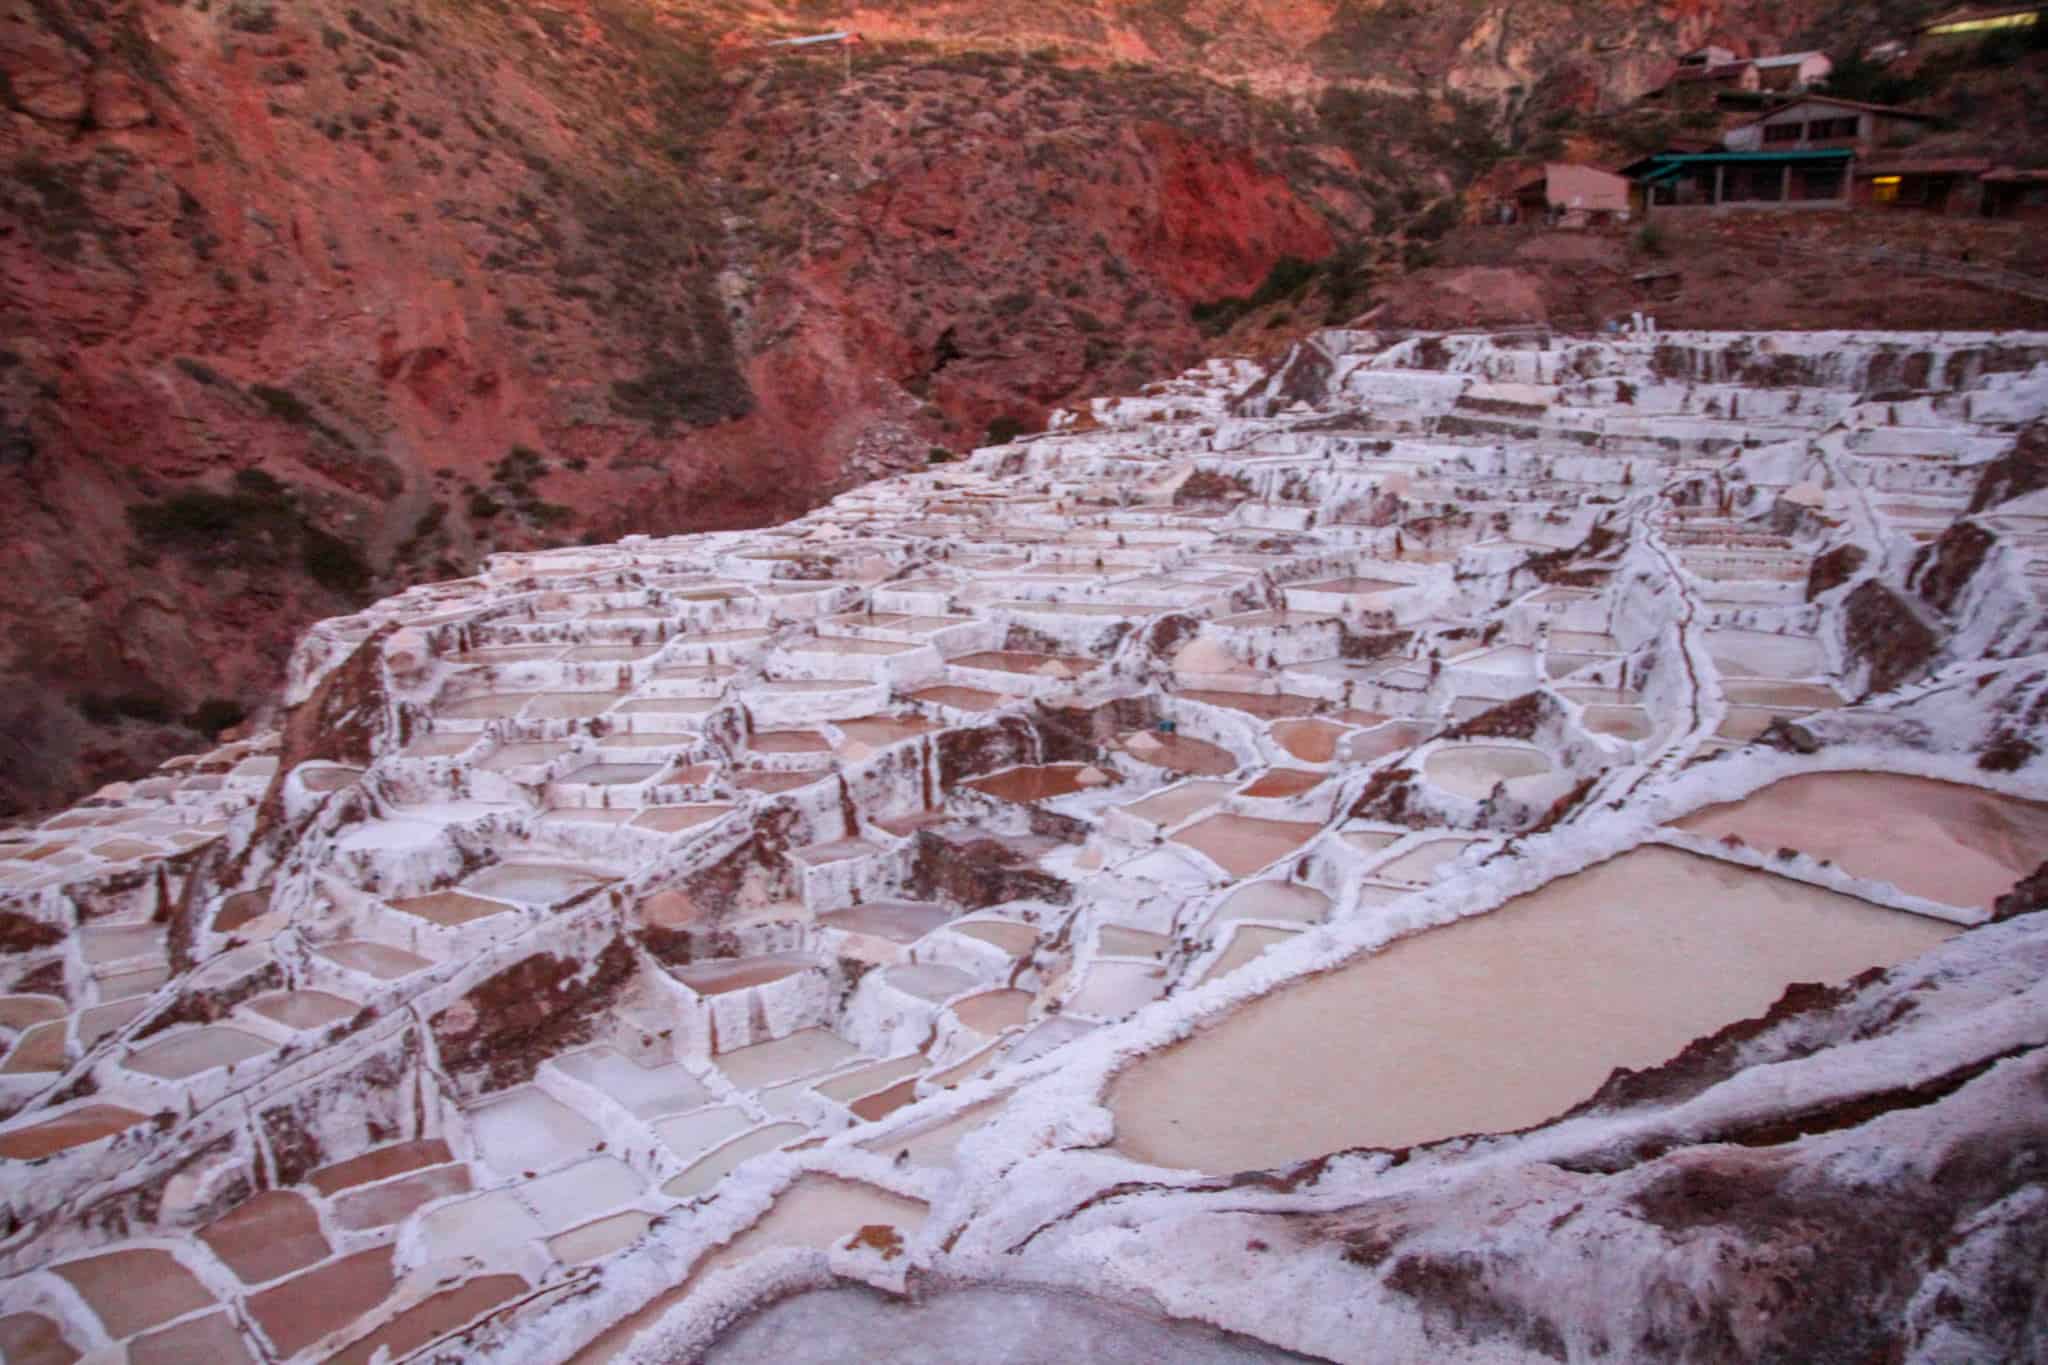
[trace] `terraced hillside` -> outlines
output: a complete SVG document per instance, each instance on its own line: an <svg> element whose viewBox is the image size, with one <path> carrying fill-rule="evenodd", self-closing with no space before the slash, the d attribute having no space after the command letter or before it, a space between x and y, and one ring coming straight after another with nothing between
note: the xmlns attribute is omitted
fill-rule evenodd
<svg viewBox="0 0 2048 1365"><path fill-rule="evenodd" d="M2048 338L2037 334L1388 334L1326 331L1269 366L1223 360L966 460L875 482L777 527L514 554L313 627L294 650L281 724L0 836L2 1345L35 1358L210 1359L784 1360L866 1339L985 1353L1106 1333L1187 1359L2024 1356L2038 1340L2048 1027L2048 809L2040 748L2048 706Z"/></svg>

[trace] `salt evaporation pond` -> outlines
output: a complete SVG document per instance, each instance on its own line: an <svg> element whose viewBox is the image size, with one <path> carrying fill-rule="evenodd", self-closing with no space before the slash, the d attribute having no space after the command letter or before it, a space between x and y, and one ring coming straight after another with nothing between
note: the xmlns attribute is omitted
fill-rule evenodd
<svg viewBox="0 0 2048 1365"><path fill-rule="evenodd" d="M2048 858L2048 806L1966 786L1916 777L1864 772L1802 774L1779 781L1738 802L1708 807L1677 822L1678 827L1713 840L1733 836L1767 853L1786 846L1831 861L1853 875L1889 883L1911 894L1960 907L1985 907Z"/></svg>
<svg viewBox="0 0 2048 1365"><path fill-rule="evenodd" d="M836 1365L849 1360L889 1361L894 1365L950 1365L969 1360L981 1365L1043 1365L1047 1362L1097 1362L1101 1365L1229 1365L1303 1360L1288 1352L1198 1325L1160 1318L1079 1295L977 1287L927 1294L913 1302L858 1288L820 1289L782 1300L733 1328L702 1358L706 1365Z"/></svg>
<svg viewBox="0 0 2048 1365"><path fill-rule="evenodd" d="M1520 745L1476 744L1445 744L1429 754L1423 771L1429 783L1458 796L1476 800L1486 799L1497 783L1505 783L1510 795L1517 796L1536 789L1529 779L1540 779L1552 772L1551 762L1542 751Z"/></svg>
<svg viewBox="0 0 2048 1365"><path fill-rule="evenodd" d="M1139 1060L1116 1078L1109 1092L1120 1152L1157 1165L1220 1172L1268 1168L1351 1147L1398 1147L1468 1133L1512 1131L1552 1117L1592 1094L1615 1067L1652 1067L1729 1022L1763 1013L1791 982L1839 980L1864 969L1904 961L1957 931L1954 925L1887 909L1805 884L1652 845L1556 881L1488 914L1410 936L1341 968L1280 988L1181 1044Z"/></svg>

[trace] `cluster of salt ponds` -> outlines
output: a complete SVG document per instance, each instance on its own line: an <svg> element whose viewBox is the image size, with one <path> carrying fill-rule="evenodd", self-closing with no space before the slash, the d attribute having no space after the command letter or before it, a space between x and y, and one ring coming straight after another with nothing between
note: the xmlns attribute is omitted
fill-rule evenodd
<svg viewBox="0 0 2048 1365"><path fill-rule="evenodd" d="M1500 430L1419 438L1472 376L1363 366L1346 383L1343 432L1286 419L1271 444L1197 458L1228 471L1186 507L1188 412L1210 424L1256 376L1235 370L1133 402L1140 426L1072 433L842 498L792 527L502 559L471 584L416 592L315 632L331 648L401 623L424 639L438 693L404 751L285 774L293 810L358 785L376 816L337 833L330 860L219 904L192 950L257 971L275 943L292 979L203 1024L116 1038L176 985L153 898L97 906L73 956L28 958L0 1007L3 1099L83 1064L99 1093L0 1125L0 1160L58 1156L110 1140L165 1114L262 1099L267 1078L468 971L476 949L572 953L641 927L688 936L681 966L644 959L615 1016L511 1089L459 1102L470 1161L433 1151L350 1186L267 1192L200 1238L220 1259L192 1290L155 1260L176 1238L150 1239L79 1280L158 1270L178 1311L159 1318L82 1284L61 1340L138 1359L413 1352L485 1312L543 1313L568 1270L688 1229L751 1161L809 1164L818 1149L858 1143L911 1174L947 1165L963 1135L1004 1115L1002 1097L951 1110L947 1090L1004 1069L1312 941L1453 899L1500 865L1510 820L1600 767L1654 782L1787 716L1833 707L1824 606L1798 600L1805 550L1731 517L1661 516L1713 663L1704 713L1725 715L1717 738L1690 734L1667 639L1676 607L1603 559L1575 586L1530 591L1507 571L1633 508L1621 470L1732 449L1745 427L1689 408L1682 437L1660 436L1627 413L1541 481L1504 476L1561 393L1595 407L1618 381L1571 379L1563 351L1537 344L1491 355ZM1826 979L1915 953L1951 928L1749 867L1782 844L1913 896L1980 907L2041 860L2042 808L1908 779L1808 775L1684 819L1668 846L1648 845L1475 918L1424 931L1266 997L1125 1070L1109 1098L1125 1154L1217 1171L1533 1123L1578 1101L1615 1065L1653 1065L1696 1034L1767 1005L1787 980ZM228 830L278 775L274 746L259 741L182 765L34 829L0 832L0 891L151 868ZM923 1222L918 1200L812 1169L627 1323L624 1336L754 1254L803 1245L854 1258ZM1040 1349L1091 1355L1108 1332L1180 1359L1235 1358L1236 1344L1054 1298L975 1304ZM846 1299L815 1299L862 1352L967 1339L945 1294L866 1324ZM1545 726L1538 743L1446 738L1447 725L1550 689L1591 735ZM1414 769L1412 829L1351 819L1377 768ZM424 1297L394 1298L394 1248L423 1248L453 1270ZM1956 497L1919 488L1879 512L1925 532ZM739 890L698 875L741 846ZM755 1351L804 1358L765 1316ZM1815 403L1782 428L1821 430L1841 409Z"/></svg>

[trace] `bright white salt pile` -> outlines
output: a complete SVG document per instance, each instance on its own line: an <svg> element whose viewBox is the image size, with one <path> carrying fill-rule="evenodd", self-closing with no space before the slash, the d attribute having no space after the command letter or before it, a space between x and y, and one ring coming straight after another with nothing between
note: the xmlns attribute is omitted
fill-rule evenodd
<svg viewBox="0 0 2048 1365"><path fill-rule="evenodd" d="M1957 931L1953 925L1882 908L1797 882L1658 847L1645 847L1548 885L1488 914L1414 935L1337 970L1276 990L1184 1043L1137 1061L1117 1078L1109 1093L1118 1149L1147 1163L1217 1172L1267 1168L1350 1147L1398 1147L1468 1133L1511 1131L1550 1118L1589 1096L1616 1067L1650 1067L1731 1021L1762 1013L1792 981L1837 981L1872 966L1901 962Z"/></svg>

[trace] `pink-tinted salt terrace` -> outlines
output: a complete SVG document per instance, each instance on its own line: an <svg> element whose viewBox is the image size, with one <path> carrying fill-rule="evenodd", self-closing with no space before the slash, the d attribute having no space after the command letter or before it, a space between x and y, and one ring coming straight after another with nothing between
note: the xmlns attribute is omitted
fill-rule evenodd
<svg viewBox="0 0 2048 1365"><path fill-rule="evenodd" d="M1305 716L1314 712L1319 704L1312 698L1285 693L1260 693L1227 691L1207 689L1179 689L1173 695L1189 700L1234 710L1263 719L1279 719Z"/></svg>
<svg viewBox="0 0 2048 1365"><path fill-rule="evenodd" d="M396 980L434 965L428 959L383 944L365 940L344 940L318 950L321 955L346 968L385 980Z"/></svg>
<svg viewBox="0 0 2048 1365"><path fill-rule="evenodd" d="M1138 761L1170 771L1202 776L1217 776L1234 771L1239 765L1237 757L1221 746L1183 734L1142 730L1122 743L1123 752Z"/></svg>
<svg viewBox="0 0 2048 1365"><path fill-rule="evenodd" d="M230 1313L224 1311L175 1323L131 1340L126 1348L129 1365L252 1365L256 1358L250 1352L243 1334Z"/></svg>
<svg viewBox="0 0 2048 1365"><path fill-rule="evenodd" d="M171 1252L159 1249L122 1249L54 1265L54 1272L72 1285L112 1336L122 1337L141 1332L217 1302L211 1293Z"/></svg>
<svg viewBox="0 0 2048 1365"><path fill-rule="evenodd" d="M261 1284L322 1261L332 1252L314 1209L302 1195L287 1191L268 1191L252 1196L227 1214L201 1229L198 1236L246 1284Z"/></svg>
<svg viewBox="0 0 2048 1365"><path fill-rule="evenodd" d="M1248 797L1270 799L1288 798L1306 793L1330 779L1331 774L1300 769L1278 768L1270 770L1241 789L1239 794Z"/></svg>
<svg viewBox="0 0 2048 1365"><path fill-rule="evenodd" d="M748 747L757 752L777 754L806 754L829 753L832 747L823 735L815 731L762 731L754 734L748 741Z"/></svg>
<svg viewBox="0 0 2048 1365"><path fill-rule="evenodd" d="M26 1365L71 1365L80 1358L80 1352L69 1342L58 1323L41 1314L30 1312L15 1312L0 1317L0 1355L12 1365L16 1362Z"/></svg>
<svg viewBox="0 0 2048 1365"><path fill-rule="evenodd" d="M735 785L747 790L768 794L774 794L796 789L820 780L828 774L827 769L807 772L783 772L761 771L745 773L735 779Z"/></svg>
<svg viewBox="0 0 2048 1365"><path fill-rule="evenodd" d="M268 1053L275 1047L271 1042L242 1030L223 1025L204 1025L173 1032L132 1051L123 1063L126 1069L166 1079L186 1079L218 1067L228 1067Z"/></svg>
<svg viewBox="0 0 2048 1365"><path fill-rule="evenodd" d="M1887 882L1912 895L1959 907L1983 908L2048 859L2048 806L1976 788L1916 777L1866 772L1800 774L1775 783L1741 801L1708 807L1677 822L1679 828L1714 840L1733 836L1763 851L1787 846L1834 862L1852 875Z"/></svg>
<svg viewBox="0 0 2048 1365"><path fill-rule="evenodd" d="M1303 719L1279 722L1272 727L1273 738L1293 757L1304 762L1323 764L1331 762L1335 758L1339 740L1349 733L1345 727L1320 719Z"/></svg>
<svg viewBox="0 0 2048 1365"><path fill-rule="evenodd" d="M446 927L453 927L491 916L513 912L516 908L507 902L488 899L453 890L444 890L420 896L389 901L391 908Z"/></svg>
<svg viewBox="0 0 2048 1365"><path fill-rule="evenodd" d="M878 748L927 733L937 728L934 723L921 717L892 717L877 716L834 722L848 740L862 743Z"/></svg>
<svg viewBox="0 0 2048 1365"><path fill-rule="evenodd" d="M631 821L634 827L667 834L683 833L716 820L733 810L730 804L700 804L696 805L649 807Z"/></svg>
<svg viewBox="0 0 2048 1365"><path fill-rule="evenodd" d="M966 782L966 786L1003 800L1024 804L1047 800L1089 789L1079 778L1087 764L1054 764L1012 768Z"/></svg>
<svg viewBox="0 0 2048 1365"><path fill-rule="evenodd" d="M995 709L1010 700L1003 695L963 686L939 685L911 693L909 699L959 710L979 712Z"/></svg>
<svg viewBox="0 0 2048 1365"><path fill-rule="evenodd" d="M488 1311L527 1292L528 1282L516 1275L505 1274L479 1277L431 1296L328 1357L329 1365L367 1365L375 1358L397 1361L466 1325Z"/></svg>
<svg viewBox="0 0 2048 1365"><path fill-rule="evenodd" d="M426 1167L443 1164L453 1159L445 1140L437 1138L396 1144L374 1149L358 1156L317 1169L308 1180L323 1195L331 1197L345 1190L387 1179Z"/></svg>
<svg viewBox="0 0 2048 1365"><path fill-rule="evenodd" d="M362 1251L329 1263L246 1298L246 1307L267 1339L282 1354L296 1354L351 1323L386 1300L396 1286L392 1267L393 1247L385 1246Z"/></svg>
<svg viewBox="0 0 2048 1365"><path fill-rule="evenodd" d="M967 996L956 1001L951 1008L963 1025L977 1032L992 1035L1024 1022L1035 999L1029 991L1002 989Z"/></svg>
<svg viewBox="0 0 2048 1365"><path fill-rule="evenodd" d="M912 943L950 922L953 913L943 906L896 901L877 901L819 915L818 922L821 926L880 937L901 943Z"/></svg>
<svg viewBox="0 0 2048 1365"><path fill-rule="evenodd" d="M1322 830L1319 824L1262 819L1232 814L1218 814L1202 820L1175 833L1171 840L1201 851L1234 877L1244 877L1299 849Z"/></svg>
<svg viewBox="0 0 2048 1365"><path fill-rule="evenodd" d="M746 958L720 959L673 967L669 970L676 978L699 995L716 996L776 982L798 973L823 968L825 960L806 953L786 952Z"/></svg>
<svg viewBox="0 0 2048 1365"><path fill-rule="evenodd" d="M979 652L951 659L950 663L961 668L1051 677L1073 677L1100 667L1103 661L1083 656L1053 655L1007 650Z"/></svg>
<svg viewBox="0 0 2048 1365"><path fill-rule="evenodd" d="M230 933L268 911L270 892L265 889L237 893L228 897L215 914L214 927L218 932Z"/></svg>
<svg viewBox="0 0 2048 1365"><path fill-rule="evenodd" d="M467 1166L444 1164L361 1188L345 1191L332 1201L335 1226L346 1230L359 1231L395 1224L427 1204L470 1192L472 1184Z"/></svg>

